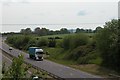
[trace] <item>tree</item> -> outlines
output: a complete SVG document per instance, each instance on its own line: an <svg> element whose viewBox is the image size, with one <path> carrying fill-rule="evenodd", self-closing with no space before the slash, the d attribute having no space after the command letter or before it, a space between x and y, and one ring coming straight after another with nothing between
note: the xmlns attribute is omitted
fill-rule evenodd
<svg viewBox="0 0 120 80"><path fill-rule="evenodd" d="M32 30L30 28L26 28L25 30L26 34L31 34L32 32Z"/></svg>
<svg viewBox="0 0 120 80"><path fill-rule="evenodd" d="M61 28L63 29L60 29L61 34L68 34L70 32L65 28Z"/></svg>
<svg viewBox="0 0 120 80"><path fill-rule="evenodd" d="M25 28L27 29L21 29L20 33L27 35L25 34L31 34L32 32L33 31L29 28Z"/></svg>
<svg viewBox="0 0 120 80"><path fill-rule="evenodd" d="M6 41L10 44L12 44L12 46L16 47L14 48L22 49L26 50L27 48L27 46L29 42L31 39L31 37L26 35L18 35L20 36L13 35L15 36L11 36L7 37Z"/></svg>
<svg viewBox="0 0 120 80"><path fill-rule="evenodd" d="M50 31L48 31L48 35L53 35L54 33L54 31L52 30Z"/></svg>
<svg viewBox="0 0 120 80"><path fill-rule="evenodd" d="M30 67L31 66L28 66L24 67L23 64L24 60L23 62L23 55L18 55L18 58L14 58L12 64L6 72L5 71L4 77L13 78L16 80L18 80L20 78L25 78L28 70Z"/></svg>
<svg viewBox="0 0 120 80"><path fill-rule="evenodd" d="M40 29L38 26L36 29L35 27L34 33L41 36L45 36L45 35L49 34L49 30L45 28Z"/></svg>
<svg viewBox="0 0 120 80"><path fill-rule="evenodd" d="M118 24L119 24L118 20L113 19L113 20L110 21L105 23L104 28L97 33L96 36L96 42L98 51L101 53L101 56L103 60L103 65L104 65L110 68L114 68L115 70L120 71L120 52L119 54L120 48L119 49L120 45L120 41L119 37L120 33L120 29Z"/></svg>
<svg viewBox="0 0 120 80"><path fill-rule="evenodd" d="M53 32L55 33L53 34L61 34L61 31L57 30Z"/></svg>
<svg viewBox="0 0 120 80"><path fill-rule="evenodd" d="M98 31L102 30L102 27L98 26L95 30L94 32L98 32Z"/></svg>
<svg viewBox="0 0 120 80"><path fill-rule="evenodd" d="M34 32L35 34L40 35L40 28L38 27L36 28L35 28Z"/></svg>
<svg viewBox="0 0 120 80"><path fill-rule="evenodd" d="M77 28L75 33L79 33L81 31L79 30L81 29Z"/></svg>
<svg viewBox="0 0 120 80"><path fill-rule="evenodd" d="M43 36L47 35L49 30L45 28L42 28L40 31L41 36Z"/></svg>
<svg viewBox="0 0 120 80"><path fill-rule="evenodd" d="M20 33L24 34L25 33L25 29L21 29Z"/></svg>
<svg viewBox="0 0 120 80"><path fill-rule="evenodd" d="M82 29L77 28L75 33L81 33L86 32L84 31L86 30Z"/></svg>
<svg viewBox="0 0 120 80"><path fill-rule="evenodd" d="M86 29L85 32L88 33L92 33L93 32L92 29Z"/></svg>

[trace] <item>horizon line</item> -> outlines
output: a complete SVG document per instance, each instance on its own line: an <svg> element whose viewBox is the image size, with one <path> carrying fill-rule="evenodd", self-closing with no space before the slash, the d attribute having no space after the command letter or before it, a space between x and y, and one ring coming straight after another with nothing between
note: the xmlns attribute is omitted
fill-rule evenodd
<svg viewBox="0 0 120 80"><path fill-rule="evenodd" d="M106 24L104 23L76 23L74 24L0 24L1 25L74 25L87 24Z"/></svg>

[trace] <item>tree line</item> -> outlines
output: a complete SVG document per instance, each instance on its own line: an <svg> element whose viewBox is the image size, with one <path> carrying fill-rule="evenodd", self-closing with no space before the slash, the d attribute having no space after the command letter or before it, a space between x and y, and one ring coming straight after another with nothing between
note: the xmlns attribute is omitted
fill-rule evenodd
<svg viewBox="0 0 120 80"><path fill-rule="evenodd" d="M36 27L38 28L35 28L33 32L31 29L32 28L21 29L20 33L25 34L36 34L40 36L50 35L61 34L69 34L70 33L69 30L65 29L67 28L63 28L59 30L57 30L55 31L44 28Z"/></svg>
<svg viewBox="0 0 120 80"><path fill-rule="evenodd" d="M60 28L62 29L58 30L53 31L55 30L50 30L46 28L44 28L36 27L32 32L32 29L31 28L21 29L20 32L12 32L2 33L3 37L4 35L8 35L11 34L9 35L14 34L22 34L26 35L33 34L40 36L53 35L61 34L65 34L78 33L95 33L101 29L103 28L99 26L98 27L97 26L95 30L89 29L78 28L74 29Z"/></svg>
<svg viewBox="0 0 120 80"><path fill-rule="evenodd" d="M33 32L31 29L32 28L21 29L20 33L23 34L36 34L40 36L50 35L63 34L77 33L94 33L98 31L99 29L103 29L101 27L97 27L95 30L89 29L84 29L80 28L82 29L78 28L74 30L76 31L70 30L69 30L66 28L62 28L59 30L55 30L55 31L44 28L37 27L38 28L35 28Z"/></svg>

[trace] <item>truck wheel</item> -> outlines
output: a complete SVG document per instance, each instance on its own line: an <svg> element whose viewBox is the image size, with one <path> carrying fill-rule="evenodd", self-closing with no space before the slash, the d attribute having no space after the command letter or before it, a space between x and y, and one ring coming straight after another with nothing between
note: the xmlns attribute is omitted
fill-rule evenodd
<svg viewBox="0 0 120 80"><path fill-rule="evenodd" d="M43 61L43 57L41 57L40 60Z"/></svg>
<svg viewBox="0 0 120 80"><path fill-rule="evenodd" d="M34 57L34 60L36 60L36 57Z"/></svg>
<svg viewBox="0 0 120 80"><path fill-rule="evenodd" d="M32 58L31 54L30 56L29 54L29 58Z"/></svg>

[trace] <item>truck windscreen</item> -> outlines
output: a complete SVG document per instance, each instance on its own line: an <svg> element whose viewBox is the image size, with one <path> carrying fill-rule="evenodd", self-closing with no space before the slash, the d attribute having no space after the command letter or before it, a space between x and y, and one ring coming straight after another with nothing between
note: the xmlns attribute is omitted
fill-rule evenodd
<svg viewBox="0 0 120 80"><path fill-rule="evenodd" d="M36 54L43 54L43 52L36 52Z"/></svg>

